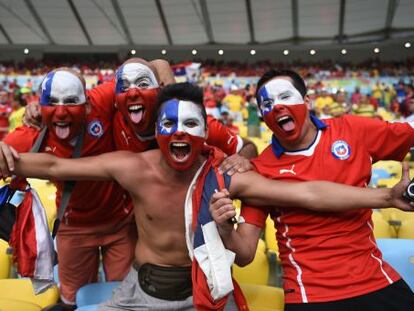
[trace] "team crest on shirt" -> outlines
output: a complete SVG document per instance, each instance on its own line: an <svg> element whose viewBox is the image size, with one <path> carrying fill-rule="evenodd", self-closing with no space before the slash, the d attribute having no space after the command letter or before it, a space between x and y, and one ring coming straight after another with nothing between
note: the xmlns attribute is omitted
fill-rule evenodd
<svg viewBox="0 0 414 311"><path fill-rule="evenodd" d="M92 136L96 138L98 138L102 136L103 134L103 128L102 124L99 120L95 120L91 122L90 122L88 126L88 133Z"/></svg>
<svg viewBox="0 0 414 311"><path fill-rule="evenodd" d="M337 140L332 144L331 151L335 158L339 159L340 160L345 160L349 158L351 154L351 149L347 142L342 140Z"/></svg>

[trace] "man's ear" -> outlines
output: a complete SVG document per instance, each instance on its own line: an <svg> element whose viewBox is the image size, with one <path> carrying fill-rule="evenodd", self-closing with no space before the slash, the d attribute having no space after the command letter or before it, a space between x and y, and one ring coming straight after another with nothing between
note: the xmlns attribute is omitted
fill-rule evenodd
<svg viewBox="0 0 414 311"><path fill-rule="evenodd" d="M308 95L305 95L304 99L304 103L306 104L308 110L311 110L312 109L310 99Z"/></svg>

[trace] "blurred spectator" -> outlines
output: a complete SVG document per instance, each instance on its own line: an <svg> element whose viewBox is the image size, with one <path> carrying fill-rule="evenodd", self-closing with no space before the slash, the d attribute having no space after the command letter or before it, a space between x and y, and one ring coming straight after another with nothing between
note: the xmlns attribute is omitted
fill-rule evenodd
<svg viewBox="0 0 414 311"><path fill-rule="evenodd" d="M359 104L361 100L361 96L360 89L357 85L357 87L355 87L355 90L351 97L351 104Z"/></svg>
<svg viewBox="0 0 414 311"><path fill-rule="evenodd" d="M2 140L4 136L8 133L9 121L9 116L12 111L9 100L9 95L3 88L3 86L0 86L0 140Z"/></svg>
<svg viewBox="0 0 414 311"><path fill-rule="evenodd" d="M223 109L221 112L220 120L222 123L224 125L230 129L235 135L238 135L239 133L239 128L233 124L233 120L229 112L227 109Z"/></svg>
<svg viewBox="0 0 414 311"><path fill-rule="evenodd" d="M206 112L207 114L212 116L217 119L220 118L220 112L217 106L217 103L214 97L214 95L211 87L209 86L208 85L205 89L204 94L204 104L206 108Z"/></svg>
<svg viewBox="0 0 414 311"><path fill-rule="evenodd" d="M247 100L247 109L248 113L247 122L247 136L250 137L261 137L260 127L261 119L260 121L260 116L255 97L251 95L248 95Z"/></svg>
<svg viewBox="0 0 414 311"><path fill-rule="evenodd" d="M244 106L244 99L241 95L238 86L234 84L232 84L230 89L230 93L226 96L224 98L222 102L223 105L225 105L229 112L232 119L233 120L239 122L243 121L242 110Z"/></svg>
<svg viewBox="0 0 414 311"><path fill-rule="evenodd" d="M316 112L318 112L322 115L326 114L329 110L334 101L330 94L329 95L326 88L322 88L321 90L321 94L317 98L315 102L315 108Z"/></svg>
<svg viewBox="0 0 414 311"><path fill-rule="evenodd" d="M13 111L11 113L9 117L9 131L13 131L16 128L23 125L23 117L25 109L25 107L28 103L27 100L31 94L31 90L25 87L23 87L17 92L16 99L12 102L12 106L11 107Z"/></svg>
<svg viewBox="0 0 414 311"><path fill-rule="evenodd" d="M368 95L362 94L360 98L360 102L353 105L353 113L356 115L367 117L375 117L376 115L376 108L372 104Z"/></svg>

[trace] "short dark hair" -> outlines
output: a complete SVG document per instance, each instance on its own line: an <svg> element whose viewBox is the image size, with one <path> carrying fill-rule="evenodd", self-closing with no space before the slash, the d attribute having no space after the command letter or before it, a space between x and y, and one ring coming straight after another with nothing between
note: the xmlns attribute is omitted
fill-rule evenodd
<svg viewBox="0 0 414 311"><path fill-rule="evenodd" d="M291 79L294 86L299 92L303 97L307 94L307 88L305 83L302 77L296 72L292 70L286 69L282 69L278 70L274 69L271 69L263 74L263 75L259 80L257 84L256 93L256 98L258 98L258 93L261 87L270 80L276 77L282 76L286 76L290 78Z"/></svg>
<svg viewBox="0 0 414 311"><path fill-rule="evenodd" d="M181 100L190 101L196 104L200 108L203 118L207 124L207 117L205 107L203 101L203 90L199 87L187 82L182 83L178 83L170 84L161 89L158 95L157 102L158 111L157 112L157 117L162 104L171 99L176 99Z"/></svg>

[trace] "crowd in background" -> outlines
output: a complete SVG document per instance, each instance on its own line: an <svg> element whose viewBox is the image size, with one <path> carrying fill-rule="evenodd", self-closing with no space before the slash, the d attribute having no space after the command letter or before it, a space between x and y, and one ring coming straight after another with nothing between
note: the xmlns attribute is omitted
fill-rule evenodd
<svg viewBox="0 0 414 311"><path fill-rule="evenodd" d="M387 120L414 120L414 86L411 78L414 74L414 58L399 62L381 62L377 60L371 60L358 64L336 64L331 61L307 64L296 61L287 66L297 71L306 78L311 106L315 114L322 118L338 117L344 114L355 114L368 117L375 117ZM287 64L267 62L260 62L252 64L236 62L227 62L207 60L202 63L198 83L205 89L205 103L208 113L219 119L234 131L238 132L238 125L243 124L247 126L249 137L259 137L261 120L256 104L255 93L255 78L261 75L270 68L285 68ZM37 86L30 77L40 76L52 69L63 65L80 70L83 75L96 77L96 84L112 79L119 62L73 63L65 63L54 61L39 61L27 60L23 63L5 62L0 65L0 138L9 131L20 125L25 106L30 102L38 101ZM21 86L16 78L19 75L29 76ZM392 77L392 80L381 80L381 77ZM341 87L342 81L347 81L346 87ZM243 77L254 77L249 80L243 80Z"/></svg>

